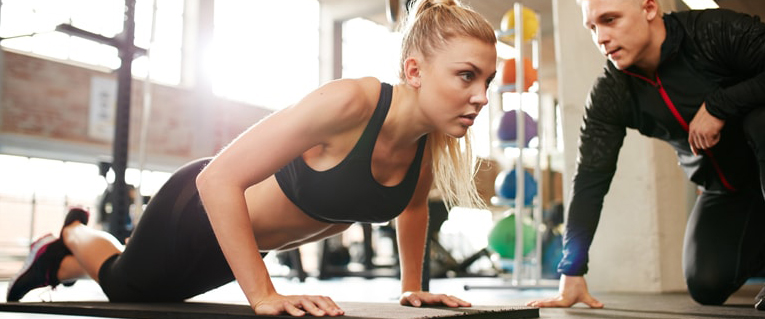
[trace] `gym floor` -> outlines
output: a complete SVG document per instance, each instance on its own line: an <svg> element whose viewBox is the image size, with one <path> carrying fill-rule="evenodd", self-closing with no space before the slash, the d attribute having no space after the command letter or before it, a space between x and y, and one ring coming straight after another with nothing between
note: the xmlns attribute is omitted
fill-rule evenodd
<svg viewBox="0 0 765 319"><path fill-rule="evenodd" d="M590 309L580 305L569 309L544 308L540 310L540 318L753 318L765 318L765 312L755 310L752 305L754 297L762 286L762 283L753 283L746 286L729 299L725 306L701 306L692 301L686 293L660 294L618 293L593 293L607 307L603 309ZM378 302L393 303L397 302L399 283L396 279L389 278L369 279L350 277L326 280L318 280L310 277L303 283L285 278L274 278L274 283L279 291L286 294L319 294L328 295L337 301L354 302ZM471 302L475 305L523 305L529 300L554 296L556 289L509 289L501 278L453 278L451 279L435 279L431 281L431 291L456 295ZM55 290L41 288L31 292L21 301L105 301L105 297L96 283L91 280L81 280L71 287L60 286ZM236 284L232 283L194 298L190 301L246 304L246 300ZM95 318L84 317L0 312L0 319L36 319ZM0 286L0 300L4 300L8 281L1 281ZM488 288L464 290L465 285L479 286Z"/></svg>

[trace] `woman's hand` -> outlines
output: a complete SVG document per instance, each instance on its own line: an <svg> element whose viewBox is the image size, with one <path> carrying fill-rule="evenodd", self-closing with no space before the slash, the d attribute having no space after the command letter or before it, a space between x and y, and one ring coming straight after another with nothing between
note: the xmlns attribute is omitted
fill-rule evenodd
<svg viewBox="0 0 765 319"><path fill-rule="evenodd" d="M417 307L424 305L445 305L449 307L471 307L470 303L453 296L442 294L434 294L422 291L415 292L407 292L403 293L400 299L400 305L407 305Z"/></svg>
<svg viewBox="0 0 765 319"><path fill-rule="evenodd" d="M538 307L570 307L577 303L581 302L586 304L591 308L603 308L604 305L589 294L585 279L581 276L570 276L562 275L559 290L559 295L553 298L544 300L536 300L527 303L527 306Z"/></svg>
<svg viewBox="0 0 765 319"><path fill-rule="evenodd" d="M344 315L344 311L330 298L326 296L298 295L287 295L273 294L252 305L253 310L259 315L279 315L286 314L297 317L306 315L306 313L316 317L329 316L340 316Z"/></svg>

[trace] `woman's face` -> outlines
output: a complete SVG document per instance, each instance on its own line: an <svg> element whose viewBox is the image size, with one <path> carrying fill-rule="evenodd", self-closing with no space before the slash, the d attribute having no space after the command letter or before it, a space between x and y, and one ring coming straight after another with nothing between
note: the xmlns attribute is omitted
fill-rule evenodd
<svg viewBox="0 0 765 319"><path fill-rule="evenodd" d="M425 59L421 72L420 101L422 111L426 118L430 120L434 129L457 138L464 136L483 106L488 103L487 90L489 85L496 73L497 54L495 46L473 38L464 36L451 38L441 49L434 52Z"/></svg>

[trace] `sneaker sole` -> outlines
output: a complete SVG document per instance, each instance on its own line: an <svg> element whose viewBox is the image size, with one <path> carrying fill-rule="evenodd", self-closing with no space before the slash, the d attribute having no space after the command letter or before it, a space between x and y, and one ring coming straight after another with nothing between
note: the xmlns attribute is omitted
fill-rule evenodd
<svg viewBox="0 0 765 319"><path fill-rule="evenodd" d="M49 233L39 238L31 244L30 249L30 253L26 259L22 269L8 282L8 286L6 296L10 295L11 289L17 280L27 272L31 267L33 263L36 259L38 257L38 253L41 249L57 239L56 237Z"/></svg>
<svg viewBox="0 0 765 319"><path fill-rule="evenodd" d="M755 309L760 310L765 310L765 298L761 299L755 304Z"/></svg>

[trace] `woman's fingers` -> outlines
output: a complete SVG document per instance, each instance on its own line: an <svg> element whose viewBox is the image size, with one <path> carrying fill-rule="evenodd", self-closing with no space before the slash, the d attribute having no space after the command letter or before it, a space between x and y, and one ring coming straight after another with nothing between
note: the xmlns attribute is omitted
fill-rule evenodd
<svg viewBox="0 0 765 319"><path fill-rule="evenodd" d="M283 303L283 311L292 316L301 316L305 315L305 312L294 305L289 300L285 300Z"/></svg>
<svg viewBox="0 0 765 319"><path fill-rule="evenodd" d="M308 298L302 302L305 303L309 303L308 307L315 307L311 309L303 307L310 313L315 316L322 316L318 313L323 313L330 316L336 316L343 315L344 311L330 298L325 296L308 296Z"/></svg>
<svg viewBox="0 0 765 319"><path fill-rule="evenodd" d="M454 296L443 294L434 294L426 292L407 292L402 295L401 302L402 305L410 305L416 307L422 306L423 304L428 305L445 305L449 307L470 307L472 304Z"/></svg>
<svg viewBox="0 0 765 319"><path fill-rule="evenodd" d="M261 302L254 307L256 314L269 315L275 315L286 314L298 317L303 316L307 314L318 317L329 316L340 316L344 315L344 311L330 298L325 296L316 296L298 295L296 296L279 296L275 298L270 298Z"/></svg>

